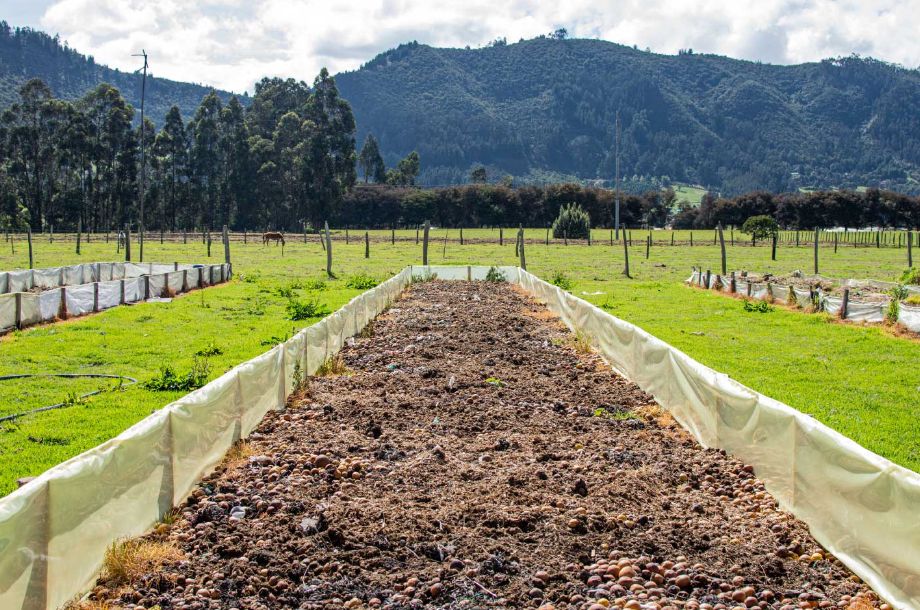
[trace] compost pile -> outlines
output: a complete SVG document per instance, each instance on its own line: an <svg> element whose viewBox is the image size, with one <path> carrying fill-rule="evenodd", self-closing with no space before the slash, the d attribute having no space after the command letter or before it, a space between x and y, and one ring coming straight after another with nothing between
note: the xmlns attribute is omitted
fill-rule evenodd
<svg viewBox="0 0 920 610"><path fill-rule="evenodd" d="M605 608L870 608L882 605L872 593L810 537L804 525L778 509L750 468L719 451L702 449L633 384L616 375L540 305L504 283L432 281L417 284L343 351L331 374L310 379L308 387L281 412L271 412L250 440L247 452L229 460L195 490L172 525L162 525L146 539L175 544L184 556L121 586L101 580L91 598L123 607L202 608L542 608L598 610Z"/></svg>

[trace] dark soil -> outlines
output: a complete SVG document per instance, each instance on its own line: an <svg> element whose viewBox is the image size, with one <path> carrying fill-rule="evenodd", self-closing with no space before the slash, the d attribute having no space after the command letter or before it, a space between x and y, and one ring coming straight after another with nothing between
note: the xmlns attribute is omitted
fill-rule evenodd
<svg viewBox="0 0 920 610"><path fill-rule="evenodd" d="M284 411L270 414L250 439L249 454L231 460L199 486L172 526L162 526L147 539L175 542L188 559L145 575L126 587L100 581L92 597L124 606L175 608L591 608L872 608L881 605L875 596L810 537L804 525L778 509L750 468L716 450L704 450L636 386L613 373L542 307L507 285L481 282L429 282L416 285L342 354L346 374L310 379L309 388Z"/></svg>

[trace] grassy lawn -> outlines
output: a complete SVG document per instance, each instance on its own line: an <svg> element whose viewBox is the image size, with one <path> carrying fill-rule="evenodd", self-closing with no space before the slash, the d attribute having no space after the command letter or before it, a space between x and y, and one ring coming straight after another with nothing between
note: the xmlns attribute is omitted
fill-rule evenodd
<svg viewBox="0 0 920 610"><path fill-rule="evenodd" d="M677 201L686 201L694 206L698 206L700 203L703 196L707 191L706 189L697 185L677 184L672 186L677 196Z"/></svg>
<svg viewBox="0 0 920 610"><path fill-rule="evenodd" d="M558 272L573 280L573 292L644 328L701 361L762 392L810 414L877 453L915 470L920 470L920 425L916 424L920 397L920 343L890 336L883 328L836 324L824 316L777 310L767 314L744 312L740 301L683 286L692 265L718 270L720 253L708 231L708 245L653 246L648 261L638 231L630 253L633 280L622 277L623 246L610 246L608 231L596 230L594 245L530 244L527 248L528 270L548 279ZM315 299L333 311L362 290L346 287L349 276L366 273L381 281L408 264L420 264L421 247L414 244L415 231L398 231L396 245L389 244L390 231L372 232L371 259L364 259L363 231L351 231L351 243L334 242L336 280L325 280L325 287L297 287L297 282L324 279L325 254L313 235L305 245L300 237L290 236L283 258L280 248L253 243L232 245L235 279L228 284L186 294L169 303L144 303L52 325L35 327L0 338L0 373L98 372L132 376L146 382L168 364L183 373L189 370L197 352L215 346L223 353L209 357L211 379L312 322L287 320L286 299L278 289L292 286L299 299ZM30 416L0 427L0 493L10 492L19 476L34 475L111 437L181 394L148 391L140 385L106 392L69 408ZM431 232L430 260L431 264L515 264L514 231L506 230L504 246L497 245L498 230L464 230L465 239L494 241L459 246L456 230L435 229ZM894 248L841 248L835 256L831 247L822 245L822 273L830 276L894 279L906 265L906 251ZM69 394L116 386L113 382L34 379L0 383L0 415L64 401ZM771 262L769 247L738 246L729 250L729 268L779 273L811 268L812 248L780 247L777 262ZM118 259L113 246L94 239L77 257L70 242L39 237L35 243L36 267ZM161 262L219 262L217 243L209 260L199 239L184 245L147 241L146 259ZM11 255L8 243L0 242L0 270L26 266L24 243ZM544 240L545 229L527 230L528 239ZM656 232L656 242L668 241L671 232Z"/></svg>

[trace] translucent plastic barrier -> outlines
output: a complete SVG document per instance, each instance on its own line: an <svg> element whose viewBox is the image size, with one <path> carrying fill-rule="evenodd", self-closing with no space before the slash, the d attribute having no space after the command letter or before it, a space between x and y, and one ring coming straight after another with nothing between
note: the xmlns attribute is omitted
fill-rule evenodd
<svg viewBox="0 0 920 610"><path fill-rule="evenodd" d="M192 491L197 481L213 469L233 443L253 431L268 410L281 408L293 388L295 373L310 374L394 300L414 278L485 279L490 267L430 267L409 267L292 338L156 412L108 442L47 471L31 483L0 500L0 608L43 610L57 607L92 584L106 547L117 538L139 535ZM810 525L814 537L898 609L920 608L920 526L916 516L920 502L920 476L878 456L794 409L764 396L699 363L642 330L516 267L499 267L509 282L517 283L545 304L570 327L584 331L611 366L655 397L702 445L723 448L750 464L782 506Z"/></svg>
<svg viewBox="0 0 920 610"><path fill-rule="evenodd" d="M783 303L788 302L789 290L794 290L797 304L804 308L812 303L811 292L789 286L774 284L750 283L739 280L735 282L737 294L750 296L755 299L766 300L770 298ZM847 304L846 320L861 322L880 323L885 321L889 305L889 301L861 301L850 297ZM920 316L917 308L900 303L898 321L911 331L920 332ZM816 295L818 308L833 315L840 315L842 304L841 298L825 294L817 288ZM833 280L837 283L852 287L862 287L868 285L894 287L893 283L850 280ZM686 283L697 286L705 286L707 275L695 270ZM920 294L920 287L906 286L909 294ZM716 275L711 273L708 287L713 287L716 281ZM820 276L808 276L808 279L827 279ZM728 287L730 279L722 278L724 285Z"/></svg>
<svg viewBox="0 0 920 610"><path fill-rule="evenodd" d="M198 287L202 276L211 280L200 284L206 286L226 281L230 275L230 266L225 264L200 267L170 264L93 263L68 267L0 273L8 287L18 289L13 293L0 294L0 331L24 327L64 316L77 316L148 298L179 294ZM27 292L36 288L42 292ZM122 284L124 288L124 298L122 298Z"/></svg>
<svg viewBox="0 0 920 610"><path fill-rule="evenodd" d="M583 330L610 364L649 393L705 446L723 448L751 465L781 506L808 524L813 536L896 608L920 609L920 476L873 453L808 416L756 392L703 365L637 327L522 271L521 284L562 318L570 328Z"/></svg>
<svg viewBox="0 0 920 610"><path fill-rule="evenodd" d="M412 279L409 268L356 298L335 313L260 356L238 366L202 388L155 412L113 439L43 473L40 477L0 501L0 608L38 610L54 609L89 587L98 572L106 547L119 538L140 535L190 493L198 480L214 468L234 442L250 433L269 410L281 408L293 388L295 372L310 374L394 300ZM227 277L229 269L214 269L215 282ZM182 272L168 271L170 285ZM0 316L4 310L4 300L0 298Z"/></svg>

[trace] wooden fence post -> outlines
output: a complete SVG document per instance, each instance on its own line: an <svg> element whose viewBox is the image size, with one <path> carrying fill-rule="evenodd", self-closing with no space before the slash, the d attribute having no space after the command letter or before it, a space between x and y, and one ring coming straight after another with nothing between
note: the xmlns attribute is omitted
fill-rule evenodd
<svg viewBox="0 0 920 610"><path fill-rule="evenodd" d="M817 275L819 274L819 228L816 227L814 237L814 274Z"/></svg>
<svg viewBox="0 0 920 610"><path fill-rule="evenodd" d="M624 251L624 268L623 273L626 277L631 279L630 271L629 266L629 258L628 241L626 231L624 228L622 235L622 239Z"/></svg>
<svg viewBox="0 0 920 610"><path fill-rule="evenodd" d="M22 329L22 293L18 291L15 295L15 324L17 329Z"/></svg>
<svg viewBox="0 0 920 610"><path fill-rule="evenodd" d="M222 237L224 244L225 263L228 265L231 265L230 246L229 234L227 225L223 225Z"/></svg>
<svg viewBox="0 0 920 610"><path fill-rule="evenodd" d="M834 231L834 253L836 254L838 250L838 233Z"/></svg>
<svg viewBox="0 0 920 610"><path fill-rule="evenodd" d="M81 245L82 223L82 218L78 218L78 223L76 239L76 254L80 256Z"/></svg>
<svg viewBox="0 0 920 610"><path fill-rule="evenodd" d="M94 286L93 305L93 312L99 312L99 283L94 281L93 288Z"/></svg>
<svg viewBox="0 0 920 610"><path fill-rule="evenodd" d="M369 259L370 255L369 242L369 233L367 230L365 233L365 259Z"/></svg>
<svg viewBox="0 0 920 610"><path fill-rule="evenodd" d="M503 228L501 227L499 227L499 245L502 246L503 246Z"/></svg>
<svg viewBox="0 0 920 610"><path fill-rule="evenodd" d="M646 241L646 259L648 260L650 256L651 239L651 235L648 235Z"/></svg>
<svg viewBox="0 0 920 610"><path fill-rule="evenodd" d="M328 222L329 221L325 221L324 225L326 244L327 266L326 264L327 277L333 277L332 268L332 248L331 237Z"/></svg>
<svg viewBox="0 0 920 610"><path fill-rule="evenodd" d="M29 262L29 269L33 269L34 265L33 255L32 238L32 234L30 226L27 233L28 246Z"/></svg>
<svg viewBox="0 0 920 610"><path fill-rule="evenodd" d="M463 229L462 226L459 230L459 234L460 244L461 246L464 245Z"/></svg>
<svg viewBox="0 0 920 610"><path fill-rule="evenodd" d="M727 274L727 269L726 248L725 244L723 228L720 222L717 227L717 231L721 249L721 271L723 276Z"/></svg>
<svg viewBox="0 0 920 610"><path fill-rule="evenodd" d="M730 292L731 294L735 294L737 292L737 288L735 272L733 271L732 270L730 277L730 282L729 286Z"/></svg>
<svg viewBox="0 0 920 610"><path fill-rule="evenodd" d="M519 230L519 254L520 262L519 262L521 269L526 270L526 261L524 247L524 231L522 227Z"/></svg>
<svg viewBox="0 0 920 610"><path fill-rule="evenodd" d="M130 262L131 260L131 249L130 251L131 238L130 227L126 225L125 230L125 261Z"/></svg>
<svg viewBox="0 0 920 610"><path fill-rule="evenodd" d="M913 267L912 253L913 231L908 231L907 236L907 243L908 265L908 269Z"/></svg>
<svg viewBox="0 0 920 610"><path fill-rule="evenodd" d="M843 293L840 314L841 319L846 319L848 314L849 292L849 288L844 288Z"/></svg>
<svg viewBox="0 0 920 610"><path fill-rule="evenodd" d="M210 231L208 228L206 236L207 253L207 257L210 258L211 256L211 249L212 241Z"/></svg>
<svg viewBox="0 0 920 610"><path fill-rule="evenodd" d="M776 233L774 233L772 239L772 243L771 260L775 261L776 259L776 255L777 241L778 237Z"/></svg>
<svg viewBox="0 0 920 610"><path fill-rule="evenodd" d="M428 260L429 234L430 228L430 222L426 220L424 225L423 246L423 265L425 266L429 265Z"/></svg>

